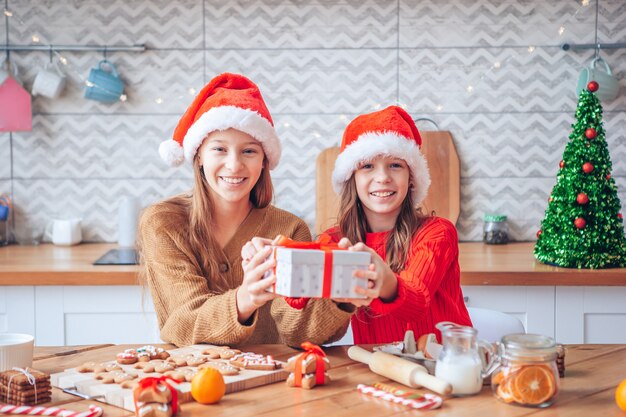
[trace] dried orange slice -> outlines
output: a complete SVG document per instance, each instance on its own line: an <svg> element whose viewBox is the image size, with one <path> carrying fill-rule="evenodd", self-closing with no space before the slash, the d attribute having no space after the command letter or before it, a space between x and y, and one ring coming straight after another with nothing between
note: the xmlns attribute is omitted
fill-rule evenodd
<svg viewBox="0 0 626 417"><path fill-rule="evenodd" d="M508 385L511 393L515 401L521 404L537 405L547 401L556 393L556 386L555 379L550 370L544 366L538 365L529 365L520 370Z"/></svg>

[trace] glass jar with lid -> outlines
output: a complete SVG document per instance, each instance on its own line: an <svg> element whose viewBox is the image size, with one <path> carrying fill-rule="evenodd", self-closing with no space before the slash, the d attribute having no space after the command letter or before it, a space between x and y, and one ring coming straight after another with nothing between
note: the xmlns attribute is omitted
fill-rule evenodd
<svg viewBox="0 0 626 417"><path fill-rule="evenodd" d="M484 216L483 235L483 241L487 244L506 244L509 240L508 234L509 230L507 222L507 216L498 214L487 214Z"/></svg>
<svg viewBox="0 0 626 417"><path fill-rule="evenodd" d="M559 390L559 373L556 362L557 356L557 347L555 341L550 337L534 334L511 334L503 337L499 345L500 367L492 376L491 383L492 391L496 398L506 403L524 406L541 408L551 405Z"/></svg>

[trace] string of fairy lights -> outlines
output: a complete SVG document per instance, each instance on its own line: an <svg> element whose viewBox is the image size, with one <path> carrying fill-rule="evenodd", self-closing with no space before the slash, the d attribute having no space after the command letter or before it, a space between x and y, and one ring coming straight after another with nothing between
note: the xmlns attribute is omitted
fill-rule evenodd
<svg viewBox="0 0 626 417"><path fill-rule="evenodd" d="M68 58L59 51L54 49L52 44L46 42L39 33L33 33L30 40L33 44L40 45L48 45L50 48L50 61L52 62L53 56L57 57L58 62L62 64L65 73L70 75L86 87L98 88L108 93L116 94L109 90L104 86L94 84L81 73L71 62ZM470 79L464 89L467 96L475 93L482 82L493 73L503 69L509 61L516 57L519 57L520 53L516 54L512 53L502 61L498 60L491 64L483 70L479 77ZM19 25L26 26L19 16L11 11L8 7L8 1L5 0L4 16L8 19L15 19ZM580 5L572 16L574 18L587 8L590 4L590 0L580 0ZM181 94L176 98L183 99L186 95L193 96L197 93L196 88L190 87L186 90L186 94ZM567 30L564 23L557 28L557 35L562 38ZM536 50L536 46L529 45L520 54L533 54ZM167 97L158 96L153 99L156 104L161 105L167 101ZM434 109L437 112L442 112L446 109L442 103L436 103ZM125 102L127 98L126 94L122 93L119 97L120 102ZM380 109L382 105L378 103L372 106L374 111ZM340 115L340 120L348 120L346 115ZM404 103L399 103L400 106L406 109L408 106ZM313 133L317 137L321 137L318 131ZM289 123L283 123L283 127L289 127ZM106 60L106 47L103 54ZM596 38L597 36L597 25L596 27ZM7 22L7 32L8 30L8 20ZM7 47L8 45L8 35L7 37Z"/></svg>

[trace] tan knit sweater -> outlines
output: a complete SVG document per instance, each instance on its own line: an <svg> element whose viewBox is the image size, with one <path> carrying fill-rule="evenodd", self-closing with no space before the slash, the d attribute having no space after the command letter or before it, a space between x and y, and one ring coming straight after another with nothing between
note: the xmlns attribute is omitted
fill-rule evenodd
<svg viewBox="0 0 626 417"><path fill-rule="evenodd" d="M150 288L163 340L181 346L197 343L204 343L233 346L247 344L272 343L284 343L290 346L298 346L305 341L320 344L338 340L346 331L354 306L336 303L328 299L312 299L303 310L292 309L282 297L270 301L254 313L250 320L244 325L239 323L236 307L236 290L243 280L240 251L243 245L255 235L272 239L279 233L298 240L310 241L310 231L303 221L290 213L271 206L263 209L253 209L232 238L218 255L220 272L210 277L203 276L198 262L184 237L188 236L189 217L186 209L164 202L147 208L142 216L139 228L142 265L142 275Z"/></svg>

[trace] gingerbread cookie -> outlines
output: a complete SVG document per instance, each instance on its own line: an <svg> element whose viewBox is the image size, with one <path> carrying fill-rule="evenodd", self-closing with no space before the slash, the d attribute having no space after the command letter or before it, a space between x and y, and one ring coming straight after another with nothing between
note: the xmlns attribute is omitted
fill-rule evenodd
<svg viewBox="0 0 626 417"><path fill-rule="evenodd" d="M316 374L307 374L303 376L301 382L301 387L307 389L311 389L317 385L316 380ZM296 387L295 381L295 377L294 373L290 373L288 377L286 382L288 387ZM324 381L323 385L328 384L330 380L329 376L325 372L324 377Z"/></svg>
<svg viewBox="0 0 626 417"><path fill-rule="evenodd" d="M137 349L137 353L142 355L143 358L147 354L149 354L151 360L158 359L164 360L170 357L168 352L161 348L150 345L146 345L141 347Z"/></svg>
<svg viewBox="0 0 626 417"><path fill-rule="evenodd" d="M102 381L104 384L108 384L115 383L117 384L137 378L137 374L131 374L124 372L117 371L108 372L99 374L96 374L95 378Z"/></svg>
<svg viewBox="0 0 626 417"><path fill-rule="evenodd" d="M230 350L230 346L215 346L206 349L201 352L203 355L207 355L211 359L216 359L220 358L220 353L225 350Z"/></svg>
<svg viewBox="0 0 626 417"><path fill-rule="evenodd" d="M169 371L173 371L176 367L175 364L174 364L167 362L163 361L159 363L155 363L154 373L155 372L160 373L164 373Z"/></svg>
<svg viewBox="0 0 626 417"><path fill-rule="evenodd" d="M83 373L94 372L94 368L98 365L94 362L85 362L85 363L77 367L76 366L76 370L80 373Z"/></svg>
<svg viewBox="0 0 626 417"><path fill-rule="evenodd" d="M133 364L137 362L138 361L138 357L137 352L135 349L128 349L123 352L119 353L116 355L116 359L119 364Z"/></svg>
<svg viewBox="0 0 626 417"><path fill-rule="evenodd" d="M102 363L95 366L94 365L93 372L95 373L99 373L117 371L123 371L123 369L116 363Z"/></svg>
<svg viewBox="0 0 626 417"><path fill-rule="evenodd" d="M240 369L236 367L225 362L217 361L208 361L198 366L199 369L208 368L208 367L216 369L224 376L231 376L236 375L240 373Z"/></svg>
<svg viewBox="0 0 626 417"><path fill-rule="evenodd" d="M145 373L150 373L155 372L155 364L154 364L150 362L140 361L142 362L138 362L133 366L135 369L139 369L141 370Z"/></svg>
<svg viewBox="0 0 626 417"><path fill-rule="evenodd" d="M280 363L275 361L271 355L265 355L257 354L250 352L244 352L236 355L230 359L230 364L241 368L253 370L274 370L280 368Z"/></svg>
<svg viewBox="0 0 626 417"><path fill-rule="evenodd" d="M131 380L127 380L120 383L120 387L124 389L129 389L133 390L137 387L139 386L139 382L137 379L133 379Z"/></svg>
<svg viewBox="0 0 626 417"><path fill-rule="evenodd" d="M197 372L197 368L177 368L176 370L165 372L164 375L168 376L182 382L183 381L191 382L191 381Z"/></svg>

